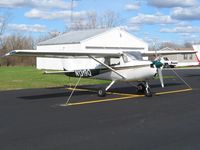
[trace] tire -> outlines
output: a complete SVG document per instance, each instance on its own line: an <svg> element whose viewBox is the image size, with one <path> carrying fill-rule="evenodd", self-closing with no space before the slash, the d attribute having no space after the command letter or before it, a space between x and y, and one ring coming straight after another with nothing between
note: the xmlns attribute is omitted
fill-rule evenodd
<svg viewBox="0 0 200 150"><path fill-rule="evenodd" d="M151 93L150 88L147 89L147 91L146 89L144 93L146 97L152 97L152 91Z"/></svg>
<svg viewBox="0 0 200 150"><path fill-rule="evenodd" d="M137 85L137 93L140 94L144 94L145 90L145 85L142 83L141 83Z"/></svg>
<svg viewBox="0 0 200 150"><path fill-rule="evenodd" d="M164 66L164 68L170 68L170 65L167 63L165 63Z"/></svg>
<svg viewBox="0 0 200 150"><path fill-rule="evenodd" d="M105 97L106 96L106 92L105 89L101 88L102 89L99 89L97 94L98 94L99 97Z"/></svg>

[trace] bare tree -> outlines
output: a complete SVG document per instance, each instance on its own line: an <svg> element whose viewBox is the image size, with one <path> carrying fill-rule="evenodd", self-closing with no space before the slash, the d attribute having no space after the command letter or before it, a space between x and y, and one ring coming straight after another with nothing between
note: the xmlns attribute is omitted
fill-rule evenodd
<svg viewBox="0 0 200 150"><path fill-rule="evenodd" d="M161 43L159 49L161 49L167 47L174 49L176 49L184 46L181 45L173 42L163 42L165 43Z"/></svg>
<svg viewBox="0 0 200 150"><path fill-rule="evenodd" d="M109 11L111 10L104 12L103 16L101 16L99 21L101 22L99 24L101 28L108 28L115 27L117 25L118 19L118 15L113 11Z"/></svg>
<svg viewBox="0 0 200 150"><path fill-rule="evenodd" d="M192 43L188 42L185 42L184 45L185 48L192 48Z"/></svg>
<svg viewBox="0 0 200 150"><path fill-rule="evenodd" d="M60 35L62 33L57 31L58 30L54 30L52 31L51 31L46 34L41 35L35 39L35 43L38 43L43 41L48 40Z"/></svg>
<svg viewBox="0 0 200 150"><path fill-rule="evenodd" d="M8 13L0 13L0 48L2 48L3 44L3 35L5 32L8 25L8 21L9 21L11 15Z"/></svg>
<svg viewBox="0 0 200 150"><path fill-rule="evenodd" d="M14 34L16 35L11 35L6 38L2 49L4 53L8 52L12 50L21 49L33 49L34 43L34 41L32 37L28 37L18 34ZM4 58L1 63L1 65L10 66L19 65L28 66L32 65L31 66L35 65L35 57L7 57L9 58Z"/></svg>
<svg viewBox="0 0 200 150"><path fill-rule="evenodd" d="M74 18L72 23L71 24L70 30L80 30L87 29L104 28L108 28L115 27L119 21L119 18L117 14L113 11L107 11L102 14L103 15L98 15L94 10L93 12L89 12L84 16L82 16L78 18Z"/></svg>
<svg viewBox="0 0 200 150"><path fill-rule="evenodd" d="M80 30L87 29L87 26L86 19L82 17L81 17L74 19L72 24L71 22L71 25L70 30Z"/></svg>
<svg viewBox="0 0 200 150"><path fill-rule="evenodd" d="M91 12L87 14L87 21L88 19L87 23L88 22L87 26L89 27L87 28L93 29L97 27L97 16L96 12Z"/></svg>

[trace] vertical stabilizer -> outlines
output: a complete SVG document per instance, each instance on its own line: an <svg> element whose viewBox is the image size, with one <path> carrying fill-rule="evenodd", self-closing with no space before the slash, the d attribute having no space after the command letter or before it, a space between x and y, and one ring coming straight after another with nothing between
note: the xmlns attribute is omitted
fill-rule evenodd
<svg viewBox="0 0 200 150"><path fill-rule="evenodd" d="M193 45L193 48L196 52L197 50L196 56L199 63L200 65L200 44L196 45Z"/></svg>

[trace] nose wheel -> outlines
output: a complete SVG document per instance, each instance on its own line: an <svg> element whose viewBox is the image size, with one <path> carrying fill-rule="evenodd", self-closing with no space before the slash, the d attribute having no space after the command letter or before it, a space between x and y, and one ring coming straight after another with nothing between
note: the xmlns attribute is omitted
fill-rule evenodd
<svg viewBox="0 0 200 150"><path fill-rule="evenodd" d="M97 95L100 97L105 97L106 95L106 90L107 92L110 88L116 81L115 80L113 81L104 89L105 88L101 88L97 91Z"/></svg>
<svg viewBox="0 0 200 150"><path fill-rule="evenodd" d="M152 97L152 93L148 84L148 82L142 82L144 83L139 83L137 86L137 93L139 94L143 94L147 97Z"/></svg>

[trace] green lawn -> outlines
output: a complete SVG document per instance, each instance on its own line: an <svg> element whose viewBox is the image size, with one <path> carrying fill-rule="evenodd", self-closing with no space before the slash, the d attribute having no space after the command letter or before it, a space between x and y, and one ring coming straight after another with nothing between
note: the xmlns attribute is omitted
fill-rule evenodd
<svg viewBox="0 0 200 150"><path fill-rule="evenodd" d="M73 85L77 82L78 78L70 78L64 75L45 75L42 73L44 72L33 67L0 67L0 90L7 90L20 89L37 88L56 87L58 87L71 84ZM80 84L80 85L87 84L101 84L108 83L108 81L97 80L87 79L81 79Z"/></svg>

